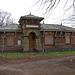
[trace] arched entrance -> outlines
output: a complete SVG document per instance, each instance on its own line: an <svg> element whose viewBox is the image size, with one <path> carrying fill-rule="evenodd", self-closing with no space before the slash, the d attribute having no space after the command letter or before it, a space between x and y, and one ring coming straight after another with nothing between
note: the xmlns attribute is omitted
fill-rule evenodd
<svg viewBox="0 0 75 75"><path fill-rule="evenodd" d="M36 34L33 32L32 31L29 35L29 50L32 51L34 50L32 49L36 49Z"/></svg>

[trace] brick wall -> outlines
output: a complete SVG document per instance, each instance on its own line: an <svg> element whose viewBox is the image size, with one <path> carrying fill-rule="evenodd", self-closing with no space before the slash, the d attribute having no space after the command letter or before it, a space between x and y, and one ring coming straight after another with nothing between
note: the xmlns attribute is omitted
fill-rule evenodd
<svg viewBox="0 0 75 75"><path fill-rule="evenodd" d="M60 32L59 31L56 37L55 36L55 32L51 32L50 30L50 32L46 31L45 35L43 37L43 33L42 30L40 34L39 30L31 29L24 32L27 32L26 35L30 35L28 34L33 31L36 33L36 36L40 36L41 34L41 39L36 38L38 39L36 40L40 40L36 42L36 45L38 42L42 42L38 44L43 44L42 45L42 48L41 45L40 46L41 47L40 50L41 48L46 50L49 49L62 48L68 48L75 47L75 32L72 37L71 35L72 34L68 32L70 36L70 43L66 44L66 39L65 41L66 37L66 34L64 37L64 31L61 36L59 36ZM6 32L6 34L4 38L4 51L12 51L10 50L17 51L15 50L20 51L22 51L24 48L24 44L25 46L24 41L23 33L21 32L17 32L15 37L15 32ZM5 33L1 32L0 33L0 53L3 49L3 34ZM21 40L21 45L18 45L18 40ZM12 37L13 41L10 39L10 42L9 40L10 37ZM13 42L13 43L11 46L10 43L11 42ZM37 46L37 50L39 46L38 46L37 44ZM8 46L8 41L9 41L9 45ZM52 38L53 36L53 40Z"/></svg>
<svg viewBox="0 0 75 75"><path fill-rule="evenodd" d="M12 50L15 51L13 50L18 51L18 50L21 51L23 50L23 41L22 32L17 32L16 34L16 38L15 36L15 32L6 32L5 34L4 41L4 51ZM3 35L4 33L2 31L0 34L1 34L0 41L0 53L3 49ZM17 41L20 40L21 40L21 45L18 45ZM12 39L11 40L11 38L12 38ZM11 45L11 43L12 43L12 44Z"/></svg>
<svg viewBox="0 0 75 75"><path fill-rule="evenodd" d="M75 47L75 32L74 34L71 38L71 32L67 32L65 35L64 37L64 31L60 37L60 32L58 32L56 38L55 36L55 32L51 32L53 33L53 44L49 44L50 42L51 38L50 37L51 34L48 34L52 31L48 32L50 31L45 31L45 34L43 38L43 32L41 32L41 37L42 41L41 39L42 47L42 48L46 50L49 49L62 48L68 48ZM66 35L66 34L70 34L69 35L70 40L69 38L70 42L71 43L66 43L66 38L67 40ZM48 44L46 44L47 42ZM45 44L45 42L46 42L46 43Z"/></svg>

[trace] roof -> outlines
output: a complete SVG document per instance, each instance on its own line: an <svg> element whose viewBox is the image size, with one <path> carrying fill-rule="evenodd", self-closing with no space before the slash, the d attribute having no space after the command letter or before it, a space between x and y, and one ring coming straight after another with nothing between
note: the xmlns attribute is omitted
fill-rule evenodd
<svg viewBox="0 0 75 75"><path fill-rule="evenodd" d="M58 25L50 24L41 24L40 29L40 31L62 31L71 32L75 31L75 28L70 27L62 25ZM0 27L0 32L3 31L1 32L5 31L9 31L7 32L13 31L11 32L20 31L22 32L22 28L21 25L17 24L13 24L15 25L8 25Z"/></svg>
<svg viewBox="0 0 75 75"><path fill-rule="evenodd" d="M20 25L16 24L12 25L7 25L0 27L0 31L22 31L22 29Z"/></svg>
<svg viewBox="0 0 75 75"><path fill-rule="evenodd" d="M75 31L75 28L70 27L62 25L58 25L50 24L41 24L41 31L67 31L72 32L70 31Z"/></svg>
<svg viewBox="0 0 75 75"><path fill-rule="evenodd" d="M44 19L45 18L41 17L29 14L30 15L21 16L19 21L20 23L20 20L25 19L35 19L40 20L40 21Z"/></svg>

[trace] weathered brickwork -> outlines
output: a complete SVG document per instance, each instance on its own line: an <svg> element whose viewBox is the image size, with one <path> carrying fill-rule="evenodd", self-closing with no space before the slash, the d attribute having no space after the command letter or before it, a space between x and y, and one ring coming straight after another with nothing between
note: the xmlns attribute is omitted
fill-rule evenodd
<svg viewBox="0 0 75 75"><path fill-rule="evenodd" d="M25 35L24 40L24 46L23 44L24 50L23 49L24 52L29 51L29 37L26 37Z"/></svg>
<svg viewBox="0 0 75 75"><path fill-rule="evenodd" d="M55 38L55 32L51 31L46 32L44 36L43 37L43 33L36 30L32 30L32 28L30 31L30 29L26 31L28 33L26 35L28 36L24 36L22 32L17 32L15 36L15 32L6 32L4 38L4 47L3 44L3 37L4 33L2 31L0 34L0 51L1 53L3 49L3 51L9 51L10 50L17 51L15 50L20 51L25 51L23 52L28 51L29 51L29 34L33 31L36 35L36 50L44 50L42 49L46 50L48 49L63 48L68 48L75 47L75 32L72 37L71 35L72 34L68 32L68 33L70 37L69 42L70 40L70 43L66 43L66 38L67 34L66 36L67 32L64 37L64 35L59 36L59 32ZM10 38L11 36L13 38L13 42L11 39L9 43L12 41L13 43L13 45L8 45L8 41ZM21 45L18 45L18 42L16 41L21 40Z"/></svg>
<svg viewBox="0 0 75 75"><path fill-rule="evenodd" d="M59 32L55 38L55 32L54 31L53 44L49 44L50 43L49 40L51 40L49 32L46 32L44 37L41 37L42 40L42 46L46 51L47 49L55 49L55 48L72 48L72 47L75 47L75 32L73 36L71 36L71 33L67 32L65 35L65 36L63 34L61 36L59 36ZM67 37L71 38L69 39L70 42L69 43L66 43L66 35ZM46 38L46 37L48 37ZM50 31L51 32L51 31ZM42 34L41 34L42 35ZM69 35L69 36L68 36ZM49 37L48 36L49 36ZM46 39L46 40L45 40ZM48 41L48 42L47 41ZM46 42L46 43L45 42ZM47 44L48 43L48 44Z"/></svg>
<svg viewBox="0 0 75 75"><path fill-rule="evenodd" d="M17 32L16 37L15 37L15 32L7 32L5 33L5 37L3 37L4 33L1 33L2 34L2 37L0 37L0 52L3 50L3 51L15 50L18 51L19 50L20 51L20 50L23 50L23 38L22 38L22 32ZM19 45L17 43L18 40L21 40L21 45ZM11 41L14 43L12 45L10 45ZM10 39L11 36L13 38L13 41ZM4 38L4 44L3 44L3 38ZM8 41L9 41L9 45L8 45ZM10 39L10 40L9 40ZM4 45L4 46L3 46Z"/></svg>
<svg viewBox="0 0 75 75"><path fill-rule="evenodd" d="M28 50L30 49L29 46L29 41L30 43L29 39L30 33L35 33L36 37L35 38L36 43L35 41L36 48L35 49L39 50L43 49L41 47L41 41L40 30L38 29L25 29L23 30L24 38L24 51L23 49L24 53L26 51L33 51L34 47L32 50ZM33 40L32 43L33 45Z"/></svg>
<svg viewBox="0 0 75 75"><path fill-rule="evenodd" d="M30 14L29 15L23 16L21 16L19 21L19 25L9 25L1 28L0 26L0 52L13 51L29 52L30 50L30 52L33 51L40 51L38 50L45 51L55 51L66 50L70 50L74 49L75 51L75 29L73 29L73 28L61 25L54 25L44 24L40 24L40 22L45 18L35 16Z"/></svg>

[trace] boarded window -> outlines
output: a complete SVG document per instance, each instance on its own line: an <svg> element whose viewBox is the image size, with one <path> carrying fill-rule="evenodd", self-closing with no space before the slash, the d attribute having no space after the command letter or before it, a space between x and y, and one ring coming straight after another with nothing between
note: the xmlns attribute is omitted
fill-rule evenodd
<svg viewBox="0 0 75 75"><path fill-rule="evenodd" d="M10 36L10 37L7 38L7 45L11 45L10 46L14 45L14 38Z"/></svg>
<svg viewBox="0 0 75 75"><path fill-rule="evenodd" d="M20 45L21 45L21 40L17 40L17 44Z"/></svg>
<svg viewBox="0 0 75 75"><path fill-rule="evenodd" d="M53 44L53 35L48 33L46 33L45 36L45 44Z"/></svg>
<svg viewBox="0 0 75 75"><path fill-rule="evenodd" d="M70 42L70 35L68 34L66 34L65 40L67 41L65 41L68 45Z"/></svg>

